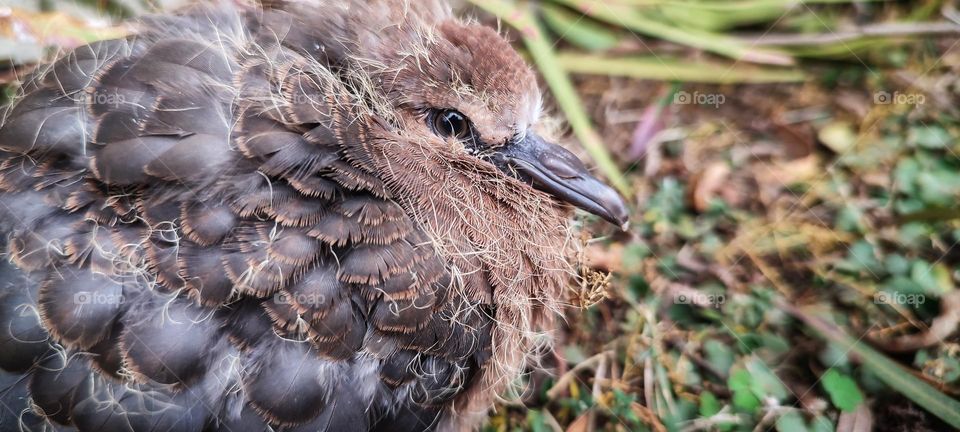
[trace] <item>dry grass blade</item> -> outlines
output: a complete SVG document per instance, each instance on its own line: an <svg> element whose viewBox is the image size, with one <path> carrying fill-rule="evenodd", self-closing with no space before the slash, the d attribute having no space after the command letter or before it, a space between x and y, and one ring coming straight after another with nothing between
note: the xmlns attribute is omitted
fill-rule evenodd
<svg viewBox="0 0 960 432"><path fill-rule="evenodd" d="M617 76L639 79L721 84L752 83L801 82L810 78L804 72L794 69L784 69L762 68L740 65L733 65L710 61L670 59L662 56L652 57L611 57L600 55L573 53L559 53L558 63L571 73Z"/></svg>

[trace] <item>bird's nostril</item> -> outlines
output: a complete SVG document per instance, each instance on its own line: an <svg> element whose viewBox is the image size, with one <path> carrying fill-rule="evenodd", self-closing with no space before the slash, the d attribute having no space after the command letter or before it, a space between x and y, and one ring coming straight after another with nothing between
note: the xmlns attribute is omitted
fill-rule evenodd
<svg viewBox="0 0 960 432"><path fill-rule="evenodd" d="M541 156L541 163L557 176L564 179L572 179L580 177L580 173L584 172L585 168L581 162L574 157L576 164L575 164L567 158L552 153L548 153Z"/></svg>

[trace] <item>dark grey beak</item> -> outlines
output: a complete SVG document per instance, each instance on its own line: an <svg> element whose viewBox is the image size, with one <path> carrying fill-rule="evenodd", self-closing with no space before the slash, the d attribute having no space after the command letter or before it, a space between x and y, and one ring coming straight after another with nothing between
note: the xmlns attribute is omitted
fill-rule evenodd
<svg viewBox="0 0 960 432"><path fill-rule="evenodd" d="M535 134L528 133L524 140L503 146L495 157L501 168L514 171L521 180L531 183L533 187L548 193L560 200L599 216L624 230L628 223L628 213L624 202L617 192L590 174L584 164L573 154L562 147L545 141Z"/></svg>

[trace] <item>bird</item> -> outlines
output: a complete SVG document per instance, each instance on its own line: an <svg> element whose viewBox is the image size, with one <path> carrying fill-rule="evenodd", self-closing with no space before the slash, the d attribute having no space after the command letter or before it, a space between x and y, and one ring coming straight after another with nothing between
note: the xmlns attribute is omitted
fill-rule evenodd
<svg viewBox="0 0 960 432"><path fill-rule="evenodd" d="M16 99L4 112L0 129L0 235L5 256L0 265L0 430L159 431L401 431L477 429L497 400L526 371L537 366L531 357L553 337L571 276L572 214L577 207L623 228L628 222L626 202L571 152L545 138L541 130L542 98L535 73L497 30L456 16L445 3L434 0L277 0L259 1L204 2L136 20L128 37L91 43L62 53L22 78Z"/></svg>

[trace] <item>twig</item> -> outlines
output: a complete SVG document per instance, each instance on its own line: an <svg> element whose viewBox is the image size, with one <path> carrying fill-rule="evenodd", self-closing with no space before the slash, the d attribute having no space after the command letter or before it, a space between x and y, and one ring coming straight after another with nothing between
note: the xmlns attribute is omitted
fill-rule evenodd
<svg viewBox="0 0 960 432"><path fill-rule="evenodd" d="M549 410L543 410L542 412L544 416L545 423L551 427L554 432L563 432L563 428Z"/></svg>
<svg viewBox="0 0 960 432"><path fill-rule="evenodd" d="M607 356L612 354L612 351L604 351L589 358L581 362L562 375L552 387L546 393L548 400L556 400L567 388L569 384L576 376L576 374L586 369L592 369Z"/></svg>
<svg viewBox="0 0 960 432"><path fill-rule="evenodd" d="M601 357L595 373L594 381L592 389L592 396L594 401L600 401L602 397L601 379L606 375L606 371L608 360L608 354ZM595 430L596 418L596 410L590 410L587 425L587 432L592 432Z"/></svg>
<svg viewBox="0 0 960 432"><path fill-rule="evenodd" d="M649 426L655 432L667 432L667 428L662 423L658 417L647 407L637 402L631 402L631 408L640 420Z"/></svg>
<svg viewBox="0 0 960 432"><path fill-rule="evenodd" d="M735 414L725 413L728 409L725 407L723 411L712 416L694 419L690 424L681 429L681 432L691 432L703 430L718 430L719 426L739 424L743 421L739 415Z"/></svg>

